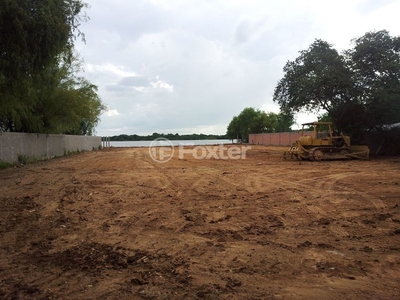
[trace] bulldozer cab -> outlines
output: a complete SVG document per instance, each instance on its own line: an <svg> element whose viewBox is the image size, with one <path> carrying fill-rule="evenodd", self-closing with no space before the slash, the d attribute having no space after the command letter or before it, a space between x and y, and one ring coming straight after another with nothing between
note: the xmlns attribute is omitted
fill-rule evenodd
<svg viewBox="0 0 400 300"><path fill-rule="evenodd" d="M302 136L300 137L300 141L302 145L311 146L328 146L333 145L337 147L341 147L345 145L350 146L350 138L341 134L336 133L333 129L332 122L311 122L302 124ZM306 129L311 127L313 128L313 133L311 136L306 134Z"/></svg>

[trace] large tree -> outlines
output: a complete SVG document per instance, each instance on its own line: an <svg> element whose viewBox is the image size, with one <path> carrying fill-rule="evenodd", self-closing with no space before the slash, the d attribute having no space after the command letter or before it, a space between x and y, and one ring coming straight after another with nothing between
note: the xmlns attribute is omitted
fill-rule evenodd
<svg viewBox="0 0 400 300"><path fill-rule="evenodd" d="M346 66L344 58L326 42L321 40L317 40L306 50L300 52L300 56L293 61L288 61L284 68L285 76L279 81L274 93L274 101L278 102L283 112L290 113L294 113L302 111L315 112L322 110L326 110L334 121L340 124L341 117L343 108L347 105L351 97L353 85L351 73Z"/></svg>
<svg viewBox="0 0 400 300"><path fill-rule="evenodd" d="M347 59L349 67L353 72L357 91L356 96L358 101L362 104L364 111L364 119L369 121L365 125L369 127L380 127L384 125L400 122L400 37L391 37L385 29L384 31L370 32L359 38L353 40L354 48L346 51Z"/></svg>
<svg viewBox="0 0 400 300"><path fill-rule="evenodd" d="M275 129L274 127L274 132L288 132L292 131L291 127L295 122L293 113L289 112L285 112L287 113L281 111L277 116L277 123Z"/></svg>
<svg viewBox="0 0 400 300"><path fill-rule="evenodd" d="M355 48L340 54L327 42L317 39L308 50L300 51L300 56L293 61L287 62L284 68L284 76L277 84L274 94L274 101L279 103L282 111L294 113L302 111L313 112L326 111L339 130L356 134L365 129L380 127L384 125L400 121L400 54L399 50L400 44L398 37L392 38L386 30L376 32L370 32L358 39L354 40Z"/></svg>
<svg viewBox="0 0 400 300"><path fill-rule="evenodd" d="M233 139L238 139L243 141L247 141L250 133L276 132L290 130L290 128L293 124L293 115L276 114L271 112L267 113L258 109L248 107L243 110L238 116L234 116L227 128L227 134L228 138Z"/></svg>
<svg viewBox="0 0 400 300"><path fill-rule="evenodd" d="M46 73L43 73L41 79L41 88L37 92L37 98L41 100L34 105L34 111L41 116L41 123L46 132L87 135L92 135L94 132L94 128L98 123L100 114L105 108L102 104L97 92L97 87L82 77L75 76L79 69L79 65L75 66L69 64L65 64L52 69L48 68Z"/></svg>
<svg viewBox="0 0 400 300"><path fill-rule="evenodd" d="M74 77L74 72L79 71L76 67L77 60L73 52L75 39L83 34L79 31L80 22L87 18L82 11L86 5L80 0L2 0L0 6L0 130L11 131L58 133L73 132L90 134L97 123L99 115L104 108L96 92L96 87L85 80ZM89 130L78 130L85 122L89 122Z"/></svg>

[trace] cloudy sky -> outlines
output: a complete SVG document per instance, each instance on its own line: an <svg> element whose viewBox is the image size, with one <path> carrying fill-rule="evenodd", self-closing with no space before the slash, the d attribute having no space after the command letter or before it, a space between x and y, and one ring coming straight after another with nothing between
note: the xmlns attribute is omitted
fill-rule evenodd
<svg viewBox="0 0 400 300"><path fill-rule="evenodd" d="M279 108L272 100L274 88L283 75L282 69L288 60L293 60L317 38L329 42L339 51L351 48L351 39L362 36L368 31L387 29L392 36L400 35L398 16L400 9L400 0L340 0L332 1L310 0L197 0L82 0L90 6L86 11L90 19L79 28L86 34L86 44L76 41L76 48L84 63L85 77L99 88L99 94L108 109L101 117L97 130L98 135L170 133L203 133L224 134L231 119L246 107L253 107L269 112L279 112ZM314 120L314 116L302 114L297 117L298 123Z"/></svg>

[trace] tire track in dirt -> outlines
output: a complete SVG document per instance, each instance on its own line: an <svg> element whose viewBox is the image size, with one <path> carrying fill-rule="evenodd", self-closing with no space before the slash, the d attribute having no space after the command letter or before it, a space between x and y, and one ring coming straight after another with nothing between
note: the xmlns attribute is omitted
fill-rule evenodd
<svg viewBox="0 0 400 300"><path fill-rule="evenodd" d="M260 192L269 192L271 189L281 185L282 184L284 184L284 182L276 179L273 179L264 172L261 172L256 170L250 175L252 176L243 176L243 185L246 189L247 191L251 193Z"/></svg>
<svg viewBox="0 0 400 300"><path fill-rule="evenodd" d="M158 171L156 172L164 178L156 177L158 178L151 183L155 186L153 187L165 188L163 189L170 188L177 192L184 189L181 182L174 177L178 169L172 170L165 168L164 164L168 164L168 162L162 163L157 162L152 159L149 153L141 151L136 152L135 160L139 161L143 166L143 164L149 168ZM169 175L168 173L172 173L174 175ZM175 157L171 158L175 160Z"/></svg>
<svg viewBox="0 0 400 300"><path fill-rule="evenodd" d="M247 193L264 191L267 193L279 189L280 194L284 195L289 192L292 194L287 197L302 198L292 195L301 195L303 191L322 190L328 194L328 197L339 193L337 187L339 181L348 179L356 172L325 175L321 177L316 177L301 179L296 181L290 180L282 180L280 174L274 174L274 177L265 172L257 170L258 166L254 168L254 172L246 176L242 176L240 171L230 172L230 170L224 174L214 173L212 168L201 168L195 169L190 178L185 178L183 182L179 173L181 170L176 169L172 172L163 165L153 161L148 153L138 150L135 154L135 160L139 160L143 164L143 169L147 168L156 169L161 176L158 176L158 181L152 182L153 187L163 187L175 190L174 196L180 198L184 195L196 195L200 198L196 200L203 199L208 194L209 186L212 190L220 185L225 187L229 186L226 192L242 192ZM324 205L320 202L326 200L320 198L320 194L317 194L317 200L306 207L317 219L329 217L330 213L322 208ZM335 236L344 237L350 234L340 226L331 225L330 230ZM182 174L184 170L184 163L182 165Z"/></svg>
<svg viewBox="0 0 400 300"><path fill-rule="evenodd" d="M367 201L361 201L364 203L370 203L376 208L381 209L386 208L386 205L380 200L365 191L361 191L339 183L344 182L352 182L353 178L358 176L361 172L355 171L356 172L336 173L323 176L316 182L312 182L316 190L321 192L322 191L326 192L326 202L323 206L321 202L319 203L322 205L308 206L308 209L319 215L321 214L325 217L332 217L332 212L324 210L320 207L328 205L331 206L330 203L337 205L345 204L341 212L342 217L344 211L349 211L353 205L346 201L348 197L352 198L351 195L360 196ZM329 231L335 236L339 238L348 238L350 234L339 220L330 220ZM299 182L301 183L310 185L310 179L306 179ZM341 200L333 200L333 198L339 199Z"/></svg>
<svg viewBox="0 0 400 300"><path fill-rule="evenodd" d="M318 198L322 200L318 202L318 205L312 205L307 208L320 217L321 214L325 219L327 224L329 224L329 231L335 236L341 238L348 237L349 233L339 224L335 224L333 219L331 221L332 216L332 212L324 210L322 207L325 206L331 207L330 203L332 203L332 198L342 198L342 192L337 188L341 185L337 184L342 180L349 181L351 177L356 173L352 172L350 173L338 173L326 175L316 179L305 179L300 182L303 184L307 184L313 187L317 192ZM343 202L343 198L339 201ZM326 195L320 194L321 192ZM334 202L338 203L338 201Z"/></svg>
<svg viewBox="0 0 400 300"><path fill-rule="evenodd" d="M324 207L329 207L330 198L339 194L340 198L340 192L337 188L339 180L345 180L354 175L354 173L346 174L332 174L319 177L313 176L310 178L291 180L282 180L280 175L276 173L274 179L260 172L261 175L255 176L247 179L245 185L248 186L255 190L266 190L278 192L283 196L289 198L293 198L292 200L304 204L304 198L307 199L305 209L312 213L311 218L318 220L319 223L324 224L330 224L331 212ZM339 225L331 224L329 227L330 231L336 236L341 237L346 237L350 234ZM294 213L299 213L296 209Z"/></svg>
<svg viewBox="0 0 400 300"><path fill-rule="evenodd" d="M222 185L226 191L231 190L224 185L228 183L235 188L239 186L232 182L224 180L217 171L213 168L192 168L190 171L190 177L186 174L186 168L185 161L182 160L181 169L177 168L172 171L165 166L168 166L168 162L164 164L156 162L149 156L140 151L137 159L149 166L158 171L158 173L164 177L165 181L163 181L165 184L164 188L168 187L170 189L174 190L174 196L180 198L184 195L188 195L192 194L199 196L199 200L204 196L209 194L209 190L207 187L211 185L218 186L220 181L224 181ZM154 182L154 185L160 185L160 180L158 175L158 182ZM171 160L178 160L177 153Z"/></svg>
<svg viewBox="0 0 400 300"><path fill-rule="evenodd" d="M354 171L356 172L338 173L332 174L320 177L317 182L313 183L316 190L325 191L332 195L338 194L340 198L342 193L343 195L343 190L339 190L340 185L339 182L342 181L348 182L352 182L352 177L357 177L360 173L359 171ZM370 202L378 209L386 208L386 205L379 199L375 197L364 191L357 190L350 187L346 185L345 188L347 194L351 193L360 195L361 196ZM299 182L301 183L306 183L310 181L310 179L306 179Z"/></svg>

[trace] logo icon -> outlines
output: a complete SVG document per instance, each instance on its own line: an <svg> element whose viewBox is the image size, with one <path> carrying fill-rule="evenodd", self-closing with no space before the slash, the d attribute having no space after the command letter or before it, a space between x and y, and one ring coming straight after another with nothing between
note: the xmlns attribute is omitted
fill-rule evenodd
<svg viewBox="0 0 400 300"><path fill-rule="evenodd" d="M149 153L151 158L156 162L161 163L165 163L167 162L173 157L174 153L174 147L171 141L165 138L158 138L154 140L150 143L149 149Z"/></svg>

